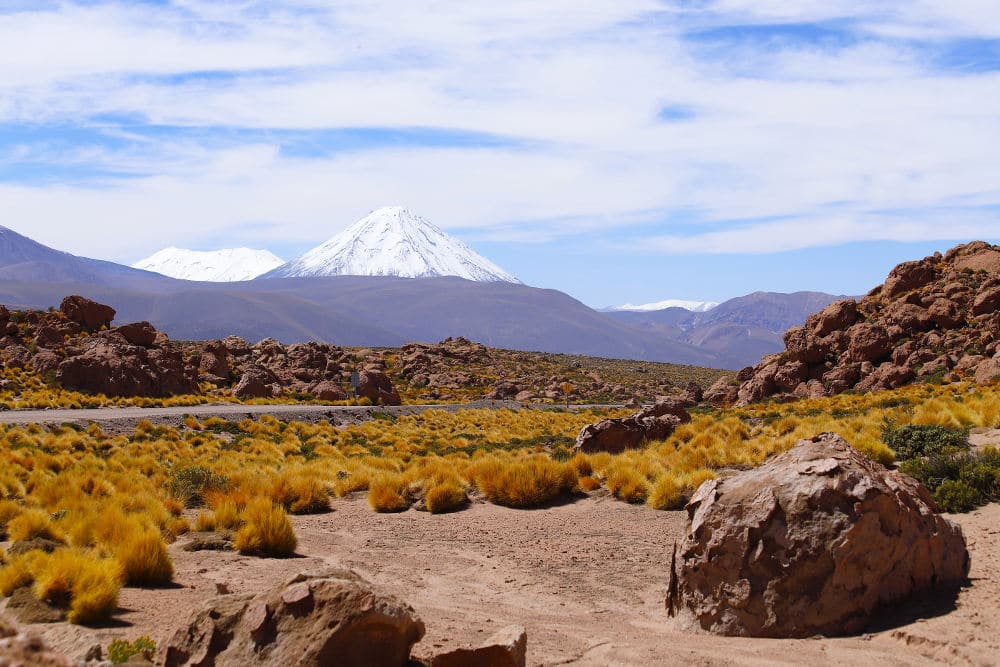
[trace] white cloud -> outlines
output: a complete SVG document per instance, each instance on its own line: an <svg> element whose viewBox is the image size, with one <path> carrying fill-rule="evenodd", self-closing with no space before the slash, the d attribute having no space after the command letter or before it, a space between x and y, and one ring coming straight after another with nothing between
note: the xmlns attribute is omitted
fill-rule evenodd
<svg viewBox="0 0 1000 667"><path fill-rule="evenodd" d="M121 260L134 259L160 247L252 228L257 242L307 243L327 238L376 205L403 202L446 227L478 228L481 237L534 241L645 223L664 252L723 252L793 247L944 233L933 213L943 207L1000 205L1000 166L994 156L1000 141L1000 74L957 75L928 69L925 54L907 40L989 36L1000 31L1000 9L988 2L799 2L723 0L696 11L688 4L648 0L407 2L231 2L184 0L169 7L59 4L54 10L0 14L0 123L89 125L97 114L130 114L158 124L211 128L212 143L163 131L123 145L81 145L67 151L28 141L0 154L0 167L32 161L140 175L88 185L8 183L0 186L4 223L62 249ZM290 156L265 137L226 138L225 129L274 128L301 130L346 127L410 128L418 126L486 133L525 140L529 147L375 147L309 158ZM734 24L836 21L865 31L866 39L833 49L805 42L781 46L743 42L708 56L684 41L684 30ZM989 216L969 216L946 237L987 235L995 230ZM674 124L657 121L658 110L673 105L693 109L694 117ZM679 217L703 225L692 233L675 232L668 221ZM904 225L879 211L907 211L913 219ZM98 226L110 232L107 242L81 231ZM776 217L788 218L782 223L746 223ZM227 72L225 76L190 76L199 72Z"/></svg>

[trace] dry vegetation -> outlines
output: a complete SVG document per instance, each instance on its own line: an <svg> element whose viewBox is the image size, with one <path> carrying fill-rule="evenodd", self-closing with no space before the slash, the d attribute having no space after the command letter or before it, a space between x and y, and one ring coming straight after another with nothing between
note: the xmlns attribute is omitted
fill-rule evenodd
<svg viewBox="0 0 1000 667"><path fill-rule="evenodd" d="M413 507L436 513L454 511L477 499L516 508L536 507L586 492L608 493L621 500L662 509L677 509L700 483L724 471L754 466L800 439L833 430L873 458L890 464L896 455L883 441L886 424L930 424L961 428L996 425L1000 419L1000 387L913 385L893 392L754 406L736 410L699 412L668 439L618 456L573 454L572 444L581 427L602 417L623 415L623 411L466 410L455 413L436 411L396 418L382 413L373 421L337 429L327 424L284 423L269 417L238 422L188 417L180 430L141 422L133 434L108 436L97 427L46 430L38 426L0 428L0 536L12 543L45 539L53 550L6 555L0 573L0 594L30 584L35 597L67 610L69 621L90 624L114 612L119 587L161 585L170 582L173 570L165 545L191 528L231 532L236 550L266 556L293 554L297 542L287 513L324 512L335 498L364 493L375 512L399 512Z"/></svg>

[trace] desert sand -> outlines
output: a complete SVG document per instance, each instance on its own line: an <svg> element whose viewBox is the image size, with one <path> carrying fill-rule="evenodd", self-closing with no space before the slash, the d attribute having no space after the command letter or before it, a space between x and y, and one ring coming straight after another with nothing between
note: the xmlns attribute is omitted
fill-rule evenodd
<svg viewBox="0 0 1000 667"><path fill-rule="evenodd" d="M260 591L300 571L326 565L352 568L413 606L427 625L427 635L413 651L418 657L479 641L509 623L527 628L530 665L878 664L882 665L995 664L1000 653L1000 576L1000 505L993 504L953 518L963 526L972 557L971 583L958 594L907 605L880 617L877 629L859 637L776 640L729 638L683 632L667 617L663 606L670 551L685 522L684 512L662 512L597 495L541 510L513 510L479 502L455 514L433 515L412 510L399 514L374 514L363 498L335 501L331 513L294 518L300 558L262 559L226 552L185 552L182 539L170 548L177 570L174 587L159 590L123 589L115 625L94 630L61 624L35 626L53 643L76 657L96 642L104 646L115 637L133 638L146 634L161 642L204 600L216 594L219 586L236 593Z"/></svg>

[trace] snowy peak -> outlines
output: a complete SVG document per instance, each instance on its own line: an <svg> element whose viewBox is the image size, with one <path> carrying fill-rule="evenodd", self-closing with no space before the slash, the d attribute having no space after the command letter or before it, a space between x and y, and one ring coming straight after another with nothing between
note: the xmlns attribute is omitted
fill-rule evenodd
<svg viewBox="0 0 1000 667"><path fill-rule="evenodd" d="M234 282L251 280L284 264L283 260L267 250L257 250L246 248L238 248L213 251L196 251L171 247L158 252L147 258L135 263L131 267L158 273L169 277L183 280L213 282Z"/></svg>
<svg viewBox="0 0 1000 667"><path fill-rule="evenodd" d="M266 277L312 277L344 275L414 277L456 276L474 281L520 283L517 279L458 240L448 235L430 222L402 207L386 207L375 210L338 235L270 274Z"/></svg>
<svg viewBox="0 0 1000 667"><path fill-rule="evenodd" d="M622 305L609 308L606 310L613 311L625 311L646 312L662 310L669 308L679 307L694 312L706 312L718 306L718 302L695 301L675 299L669 299L663 301L652 303L636 305L628 303Z"/></svg>

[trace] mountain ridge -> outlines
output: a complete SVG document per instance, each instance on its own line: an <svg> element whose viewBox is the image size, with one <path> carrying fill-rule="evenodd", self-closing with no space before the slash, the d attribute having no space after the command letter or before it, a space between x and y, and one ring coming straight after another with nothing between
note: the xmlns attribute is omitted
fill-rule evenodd
<svg viewBox="0 0 1000 667"><path fill-rule="evenodd" d="M131 265L134 268L150 271L176 279L194 281L219 282L235 282L251 280L284 264L285 261L267 250L252 249L244 247L205 251L190 250L171 246L162 250Z"/></svg>

